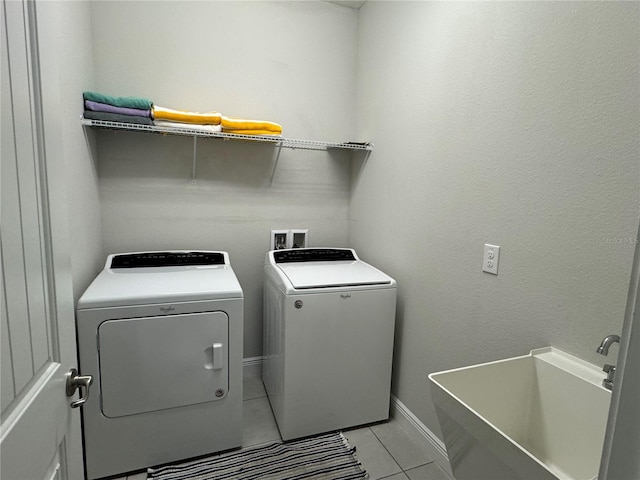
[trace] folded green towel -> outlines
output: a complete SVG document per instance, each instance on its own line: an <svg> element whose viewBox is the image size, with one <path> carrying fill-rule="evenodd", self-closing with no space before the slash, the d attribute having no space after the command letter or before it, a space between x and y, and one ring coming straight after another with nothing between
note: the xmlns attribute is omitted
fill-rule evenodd
<svg viewBox="0 0 640 480"><path fill-rule="evenodd" d="M89 91L84 91L83 96L84 100L94 101L119 107L134 108L146 110L150 109L153 105L152 101L146 98L140 97L117 97Z"/></svg>

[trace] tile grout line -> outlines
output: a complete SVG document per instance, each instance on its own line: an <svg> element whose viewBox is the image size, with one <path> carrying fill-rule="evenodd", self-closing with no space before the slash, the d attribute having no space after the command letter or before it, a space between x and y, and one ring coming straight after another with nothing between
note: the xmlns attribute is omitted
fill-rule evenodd
<svg viewBox="0 0 640 480"><path fill-rule="evenodd" d="M402 473L404 473L404 471L402 467L395 458L375 432L371 427L367 427L372 433L374 436L393 460L396 464Z"/></svg>
<svg viewBox="0 0 640 480"><path fill-rule="evenodd" d="M406 472L429 464L434 463L434 460L410 468L406 470L400 465L393 455L389 450L384 443L371 427L367 427L373 434L379 442L391 457L396 464L400 468L401 472L405 474L407 477ZM397 474L395 474L380 478L381 480Z"/></svg>

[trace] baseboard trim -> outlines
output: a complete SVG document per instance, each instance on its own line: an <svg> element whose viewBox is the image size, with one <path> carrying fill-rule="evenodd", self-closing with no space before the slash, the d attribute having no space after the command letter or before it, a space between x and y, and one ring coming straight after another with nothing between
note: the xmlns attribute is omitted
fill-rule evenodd
<svg viewBox="0 0 640 480"><path fill-rule="evenodd" d="M410 434L413 434L418 441L424 441L428 446L430 453L436 464L452 478L453 476L449 462L448 455L444 443L428 428L395 396L391 395L391 416L397 420Z"/></svg>
<svg viewBox="0 0 640 480"><path fill-rule="evenodd" d="M256 357L243 358L243 377L254 377L262 375L262 371L264 360L264 356L260 356Z"/></svg>

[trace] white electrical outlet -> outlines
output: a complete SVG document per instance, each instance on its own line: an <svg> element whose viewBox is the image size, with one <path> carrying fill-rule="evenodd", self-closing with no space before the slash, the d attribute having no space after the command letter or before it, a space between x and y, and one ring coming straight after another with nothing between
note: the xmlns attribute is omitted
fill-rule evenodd
<svg viewBox="0 0 640 480"><path fill-rule="evenodd" d="M498 275L498 266L499 260L500 246L493 245L489 244L484 244L483 268L483 272L492 273L490 274Z"/></svg>

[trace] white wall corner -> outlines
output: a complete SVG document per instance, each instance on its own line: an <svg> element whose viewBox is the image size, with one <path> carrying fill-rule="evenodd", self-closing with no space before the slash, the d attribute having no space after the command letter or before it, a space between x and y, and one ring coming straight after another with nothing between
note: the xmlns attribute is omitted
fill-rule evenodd
<svg viewBox="0 0 640 480"><path fill-rule="evenodd" d="M391 398L391 416L398 421L403 428L419 442L424 442L428 446L429 452L437 465L452 478L454 478L449 462L448 455L444 443L411 412L399 399L392 395Z"/></svg>

